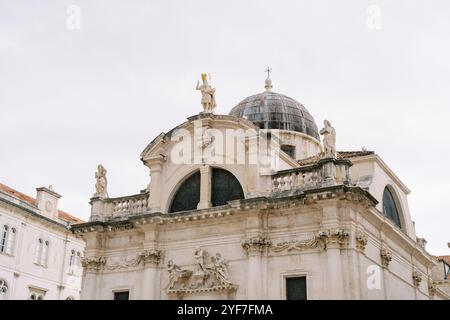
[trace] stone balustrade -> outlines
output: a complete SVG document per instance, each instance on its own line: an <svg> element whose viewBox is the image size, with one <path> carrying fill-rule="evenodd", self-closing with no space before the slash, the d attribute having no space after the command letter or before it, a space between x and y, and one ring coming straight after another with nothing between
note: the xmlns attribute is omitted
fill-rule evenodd
<svg viewBox="0 0 450 320"><path fill-rule="evenodd" d="M147 211L148 199L148 193L141 193L141 194L123 197L117 198L112 198L105 200L113 204L112 211L112 215L114 216L134 214L138 214Z"/></svg>
<svg viewBox="0 0 450 320"><path fill-rule="evenodd" d="M328 187L338 185L350 185L349 167L353 164L348 160L344 160L332 158L324 158L313 165L292 169L280 171L272 175L272 192L278 192L314 189Z"/></svg>

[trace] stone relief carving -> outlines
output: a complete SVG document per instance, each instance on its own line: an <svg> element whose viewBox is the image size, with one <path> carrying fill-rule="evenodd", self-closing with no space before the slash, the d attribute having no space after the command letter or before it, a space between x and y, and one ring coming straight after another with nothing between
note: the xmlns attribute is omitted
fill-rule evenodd
<svg viewBox="0 0 450 320"><path fill-rule="evenodd" d="M97 168L97 172L95 174L96 181L95 188L96 190L93 196L96 197L108 198L107 187L107 181L106 174L107 172L103 165L99 164Z"/></svg>
<svg viewBox="0 0 450 320"><path fill-rule="evenodd" d="M392 254L387 248L383 247L382 247L380 251L380 254L382 267L387 268L388 268L390 263L392 259Z"/></svg>
<svg viewBox="0 0 450 320"><path fill-rule="evenodd" d="M325 250L331 245L337 245L341 248L348 244L348 240L349 234L346 230L342 229L333 229L329 230L322 230L315 233L308 233L302 234L296 239L284 241L278 243L272 246L272 251L276 252L280 252L285 250L289 251L319 248Z"/></svg>
<svg viewBox="0 0 450 320"><path fill-rule="evenodd" d="M94 270L106 269L111 271L119 269L124 269L136 267L142 263L159 264L161 260L162 256L162 252L159 250L153 249L149 249L141 252L132 258L122 257L118 260L114 261L110 258L102 257L86 257L82 259L82 266L87 269Z"/></svg>
<svg viewBox="0 0 450 320"><path fill-rule="evenodd" d="M356 234L355 239L356 237L356 246L358 250L363 251L364 251L366 246L368 242L368 239L366 234L362 231L357 231Z"/></svg>
<svg viewBox="0 0 450 320"><path fill-rule="evenodd" d="M168 283L165 288L166 292L169 294L180 294L202 292L225 290L230 291L236 290L237 286L230 281L228 271L228 262L222 257L220 253L216 253L215 256L210 257L206 251L198 247L194 251L194 255L193 256L196 262L196 266L195 270L191 270L183 268L175 264L173 260L169 260L167 264L167 270L169 274Z"/></svg>
<svg viewBox="0 0 450 320"><path fill-rule="evenodd" d="M302 250L310 248L314 248L318 247L320 241L316 235L317 234L311 233L305 233L307 234L300 235L299 239L296 239L284 241L278 243L272 246L272 251L277 252L283 251L285 250L289 251L296 250Z"/></svg>
<svg viewBox="0 0 450 320"><path fill-rule="evenodd" d="M414 286L417 287L419 286L421 281L422 281L422 275L417 271L413 271L412 276Z"/></svg>
<svg viewBox="0 0 450 320"><path fill-rule="evenodd" d="M252 237L242 240L241 244L247 255L248 254L260 254L266 250L266 248L270 247L272 245L272 241L266 237L261 235L257 235L257 236Z"/></svg>

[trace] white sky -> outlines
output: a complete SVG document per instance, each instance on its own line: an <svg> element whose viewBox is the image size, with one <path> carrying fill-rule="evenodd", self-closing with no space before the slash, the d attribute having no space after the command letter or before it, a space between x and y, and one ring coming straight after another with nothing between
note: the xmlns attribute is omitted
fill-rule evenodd
<svg viewBox="0 0 450 320"><path fill-rule="evenodd" d="M338 150L360 150L362 146L377 152L411 190L409 205L418 235L428 239L428 250L434 254L449 254L446 244L450 239L449 185L450 139L448 120L450 103L450 1L363 1L234 1L98 1L38 1L0 0L0 181L32 196L38 186L52 184L62 196L60 208L85 219L90 215L89 199L94 191L96 164L103 163L108 170L109 193L112 197L136 193L148 184L148 171L139 160L140 151L160 132L169 130L200 110L200 95L194 89L201 72L211 72L217 92L218 113L227 114L242 98L263 91L266 65L271 65L274 90L291 96L304 104L320 126L324 118L330 119L338 133ZM67 29L67 7L73 3L81 8L81 30ZM367 6L377 4L381 11L381 30L367 28Z"/></svg>

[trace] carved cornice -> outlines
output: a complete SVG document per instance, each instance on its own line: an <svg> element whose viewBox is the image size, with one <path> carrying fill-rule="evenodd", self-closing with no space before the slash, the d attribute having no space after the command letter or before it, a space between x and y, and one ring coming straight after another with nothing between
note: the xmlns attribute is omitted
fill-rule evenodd
<svg viewBox="0 0 450 320"><path fill-rule="evenodd" d="M362 231L357 231L355 236L356 244L356 248L361 251L364 252L366 246L368 242L368 239L366 234Z"/></svg>
<svg viewBox="0 0 450 320"><path fill-rule="evenodd" d="M392 255L391 251L386 248L387 247L382 247L380 250L380 252L381 264L383 268L388 268L390 263L392 259Z"/></svg>
<svg viewBox="0 0 450 320"><path fill-rule="evenodd" d="M247 238L247 239L242 240L241 244L243 248L247 255L257 254L261 254L268 248L272 245L272 241L266 237L261 235L257 235L257 236Z"/></svg>

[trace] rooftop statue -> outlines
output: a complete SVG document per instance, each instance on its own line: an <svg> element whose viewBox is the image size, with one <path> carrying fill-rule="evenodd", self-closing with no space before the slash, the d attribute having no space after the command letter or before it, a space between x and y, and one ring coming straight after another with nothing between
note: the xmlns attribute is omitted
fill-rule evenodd
<svg viewBox="0 0 450 320"><path fill-rule="evenodd" d="M100 163L97 168L97 172L95 174L96 182L95 186L96 192L95 190L94 197L108 198L107 187L107 180L106 175L107 171Z"/></svg>
<svg viewBox="0 0 450 320"><path fill-rule="evenodd" d="M336 153L336 134L335 130L331 125L331 124L328 120L324 120L324 128L320 130L320 134L323 135L323 143L324 151L326 156L331 156L335 157Z"/></svg>
<svg viewBox="0 0 450 320"><path fill-rule="evenodd" d="M203 107L203 112L206 113L214 113L214 112L216 105L215 92L215 88L212 88L210 84L208 82L206 73L201 75L202 81L203 82L200 86L200 81L197 81L197 83L196 90L200 90L202 95L201 103Z"/></svg>

